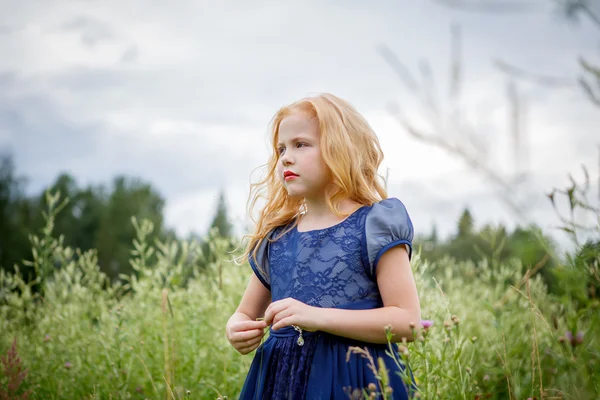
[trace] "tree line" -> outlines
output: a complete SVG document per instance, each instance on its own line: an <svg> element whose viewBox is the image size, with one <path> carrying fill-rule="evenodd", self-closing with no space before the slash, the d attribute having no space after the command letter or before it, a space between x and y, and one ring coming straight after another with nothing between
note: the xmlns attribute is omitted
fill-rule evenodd
<svg viewBox="0 0 600 400"><path fill-rule="evenodd" d="M35 278L33 269L24 265L21 261L33 259L29 235L39 232L46 223L44 215L46 191L60 192L62 198L69 199L55 218L54 234L63 236L65 245L85 251L93 248L97 251L99 267L113 282L119 279L120 274L131 275L136 273L130 263L132 243L137 234L130 217L150 220L155 227L148 240L179 240L174 230L164 224L165 200L152 184L137 178L122 176L115 177L110 184L91 184L81 187L71 175L63 173L37 195L29 196L25 194L25 179L16 176L13 158L9 155L0 156L0 268L13 272L16 263L27 282ZM556 267L563 262L558 259L556 244L535 225L517 226L511 230L501 224L497 225L486 224L478 229L468 207L457 220L455 232L445 239L439 239L435 225L429 234L415 236L414 247L431 266L430 273L438 275L444 271L437 271L438 265L448 265L437 261L449 258L457 262L487 263L493 267L517 259L524 273L528 268L540 274L552 292L558 291L560 272ZM209 228L210 234L229 239L229 250L233 250L237 241L229 217L225 195L222 191ZM201 242L203 265L216 261L211 253L210 241L195 234L189 236ZM586 250L598 251L599 242L589 242L574 256L587 266ZM596 298L600 285L596 283L589 288L591 297Z"/></svg>
<svg viewBox="0 0 600 400"><path fill-rule="evenodd" d="M117 279L119 274L131 274L135 272L129 262L132 245L136 233L130 218L134 216L139 220L148 219L154 224L154 230L149 240L177 239L175 231L164 224L165 199L151 183L133 177L117 176L108 184L91 184L81 187L70 174L62 173L46 188L36 195L30 196L25 195L25 179L17 176L12 155L0 155L0 267L14 273L14 265L18 264L22 274L29 280L34 278L34 271L22 264L22 260L30 260L32 256L29 235L39 232L45 224L45 191L60 192L62 198L69 199L56 217L54 232L64 237L64 244L81 250L96 249L100 268L113 281ZM225 237L230 237L234 234L227 210L225 195L222 191L210 228L215 228L215 234ZM205 259L210 260L210 247L204 244Z"/></svg>

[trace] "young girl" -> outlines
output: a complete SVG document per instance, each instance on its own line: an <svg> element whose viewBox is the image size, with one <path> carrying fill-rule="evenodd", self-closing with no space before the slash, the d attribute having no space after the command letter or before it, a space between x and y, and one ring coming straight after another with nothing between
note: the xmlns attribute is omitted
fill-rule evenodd
<svg viewBox="0 0 600 400"><path fill-rule="evenodd" d="M272 152L266 178L252 187L250 206L254 206L258 198L266 196L266 203L260 213L255 233L251 235L244 259L248 257L253 273L239 306L227 323L226 332L230 343L243 355L259 347L266 327L270 326L270 336L256 352L240 397L244 399L347 399L350 390L380 388L366 357L348 352L350 346L366 347L376 364L379 356L385 360L394 399L407 399L409 391L399 375L398 366L387 353L385 326L392 325L393 341L412 340L414 327L420 323L420 304L410 264L413 228L405 207L398 199L388 198L377 173L383 156L377 137L364 118L348 103L328 93L300 100L279 110L272 121Z"/></svg>

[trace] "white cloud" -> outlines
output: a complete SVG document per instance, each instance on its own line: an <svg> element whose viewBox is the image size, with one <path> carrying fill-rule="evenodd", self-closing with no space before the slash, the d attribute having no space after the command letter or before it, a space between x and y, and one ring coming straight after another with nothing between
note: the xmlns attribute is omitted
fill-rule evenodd
<svg viewBox="0 0 600 400"><path fill-rule="evenodd" d="M462 104L494 168L505 175L514 169L506 119L505 77L491 65L492 57L500 57L529 70L570 77L578 75L577 55L596 53L593 30L586 26L575 30L549 13L503 16L462 13L426 2L304 2L296 4L265 2L199 2L191 0L168 4L156 0L84 2L54 0L41 3L10 2L0 21L0 144L15 151L18 170L31 177L35 190L48 183L59 171L67 170L83 182L105 180L118 173L135 174L153 182L167 199L166 221L183 234L191 230L204 232L214 210L214 199L221 187L227 190L232 212L240 227L246 223L245 210L249 174L267 159L266 127L276 108L311 92L330 91L352 101L379 133L386 156L384 167L390 167L390 192L400 197L407 197L420 221L439 220L449 230L462 206L472 203L483 220L507 213L494 205L492 189L480 174L472 173L462 162L416 140L403 131L385 110L388 102L395 99L419 126L429 126L432 120L376 51L377 44L386 43L418 78L418 60L430 59L441 104L447 111L449 28L451 21L461 22L463 35L464 81ZM531 152L530 167L534 174L529 188L522 189L524 199L562 181L581 162L594 163L599 111L588 105L578 90L551 91L527 84L519 86L527 100L526 119ZM445 120L444 135L457 138L457 131ZM549 214L540 211L540 220Z"/></svg>

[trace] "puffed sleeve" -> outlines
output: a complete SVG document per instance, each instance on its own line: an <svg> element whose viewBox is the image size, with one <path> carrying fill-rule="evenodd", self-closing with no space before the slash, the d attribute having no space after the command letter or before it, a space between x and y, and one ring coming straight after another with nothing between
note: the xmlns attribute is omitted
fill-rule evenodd
<svg viewBox="0 0 600 400"><path fill-rule="evenodd" d="M404 204L396 198L389 198L374 204L366 216L363 242L364 262L370 276L374 278L378 262L384 253L391 248L400 245L406 245L410 259L412 255L413 225Z"/></svg>
<svg viewBox="0 0 600 400"><path fill-rule="evenodd" d="M268 239L271 235L267 235L262 241L258 243L258 249L256 255L256 261L251 251L248 257L249 263L254 272L263 285L269 290L271 290L270 285L270 274L269 259L268 255L269 251L270 243Z"/></svg>

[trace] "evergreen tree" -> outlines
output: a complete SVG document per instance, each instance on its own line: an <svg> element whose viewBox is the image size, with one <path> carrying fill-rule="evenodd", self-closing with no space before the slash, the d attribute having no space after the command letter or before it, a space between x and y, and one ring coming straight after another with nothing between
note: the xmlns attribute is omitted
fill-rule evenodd
<svg viewBox="0 0 600 400"><path fill-rule="evenodd" d="M427 239L434 245L436 245L438 242L439 238L438 237L437 226L435 223L432 225L432 229L430 235L431 236Z"/></svg>
<svg viewBox="0 0 600 400"><path fill-rule="evenodd" d="M164 200L160 195L150 184L138 179L119 176L113 180L113 184L108 197L100 210L98 222L93 218L88 222L92 225L98 223L94 239L94 246L98 251L99 263L102 270L114 280L120 273L129 274L134 272L129 262L132 243L136 233L130 218L134 215L138 220L149 219L154 225L154 231L148 241L152 242L156 238L161 238L163 231L163 214Z"/></svg>
<svg viewBox="0 0 600 400"><path fill-rule="evenodd" d="M220 192L216 210L213 219L209 228L209 234L206 240L202 242L201 246L204 257L204 261L200 267L205 267L209 264L217 261L216 256L211 249L210 242L215 236L230 239L230 244L228 250L233 250L234 247L232 239L233 235L233 227L229 220L226 197L224 192L222 189ZM215 232L210 232L214 230Z"/></svg>
<svg viewBox="0 0 600 400"><path fill-rule="evenodd" d="M12 155L0 155L0 267L12 271L15 263L20 263L24 259L29 259L31 256L31 248L29 244L27 224L33 219L33 215L37 214L37 210L32 210L32 205L25 196L23 192L24 179L18 178L15 174L15 169ZM27 276L27 268L22 268L23 273Z"/></svg>
<svg viewBox="0 0 600 400"><path fill-rule="evenodd" d="M210 228L217 228L219 235L223 237L231 237L233 233L233 227L229 220L228 216L228 212L226 199L225 194L223 190L221 190L217 206L216 213L211 224Z"/></svg>
<svg viewBox="0 0 600 400"><path fill-rule="evenodd" d="M458 227L457 238L465 238L471 236L473 232L474 224L473 218L468 208L465 208L458 222Z"/></svg>

